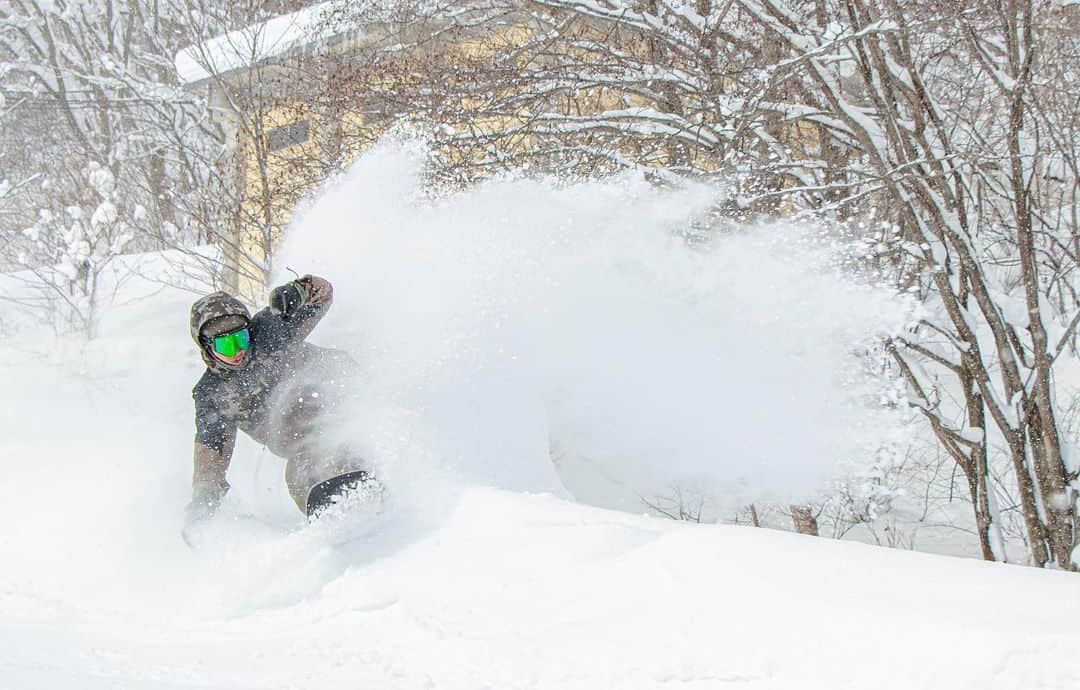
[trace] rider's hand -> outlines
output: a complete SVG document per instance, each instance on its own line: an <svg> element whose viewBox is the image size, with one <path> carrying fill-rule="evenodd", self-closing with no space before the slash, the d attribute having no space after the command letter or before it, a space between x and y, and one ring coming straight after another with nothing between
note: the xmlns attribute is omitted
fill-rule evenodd
<svg viewBox="0 0 1080 690"><path fill-rule="evenodd" d="M293 281L275 288L271 291L269 302L272 311L286 318L296 313L307 301L307 291L300 281Z"/></svg>
<svg viewBox="0 0 1080 690"><path fill-rule="evenodd" d="M188 546L194 549L199 546L200 526L206 523L213 514L214 508L211 504L200 500L192 500L185 508L184 525L180 534Z"/></svg>
<svg viewBox="0 0 1080 690"><path fill-rule="evenodd" d="M214 514L218 506L230 487L224 479L218 480L209 479L194 482L192 499L185 508L184 521L182 535L189 545L193 545L193 535L196 528L210 519Z"/></svg>
<svg viewBox="0 0 1080 690"><path fill-rule="evenodd" d="M216 509L215 505L204 500L198 499L194 499L185 507L184 518L185 529L189 528L202 523L212 517Z"/></svg>

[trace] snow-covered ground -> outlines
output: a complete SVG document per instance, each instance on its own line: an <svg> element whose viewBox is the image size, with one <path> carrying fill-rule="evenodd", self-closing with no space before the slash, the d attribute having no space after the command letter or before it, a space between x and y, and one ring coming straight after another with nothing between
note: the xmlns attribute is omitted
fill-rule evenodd
<svg viewBox="0 0 1080 690"><path fill-rule="evenodd" d="M433 519L397 516L337 547L322 534L243 534L237 529L229 548L210 554L182 554L163 545L141 555L159 570L140 583L124 583L129 561L115 563L115 598L103 599L93 586L58 602L22 583L5 582L1 630L0 677L5 688L684 688L895 688L1064 689L1080 687L1075 576L910 553L746 528L685 525L567 503L554 497L475 488L462 492L452 508ZM73 562L66 577L71 582L93 576Z"/></svg>
<svg viewBox="0 0 1080 690"><path fill-rule="evenodd" d="M819 255L750 234L711 251L690 251L664 234L709 201L700 191L665 198L632 185L567 188L508 181L432 207L413 199L411 157L384 151L371 156L299 220L281 264L329 276L337 287L336 304L314 339L350 349L366 367L357 393L356 427L391 491L381 516L352 513L305 526L283 490L281 462L242 440L229 476L234 489L198 552L178 537L189 489L192 430L189 390L202 368L187 334L188 293L133 278L101 324L100 338L82 346L27 327L0 343L0 689L481 688L1015 689L1080 688L1080 590L1073 575L871 547L760 529L680 523L642 515L636 493L690 479L743 498L796 496L838 469L837 457L889 439L889 419L866 405L876 382L861 380L846 364L860 339L901 319L903 309L873 290L847 287L821 267Z"/></svg>

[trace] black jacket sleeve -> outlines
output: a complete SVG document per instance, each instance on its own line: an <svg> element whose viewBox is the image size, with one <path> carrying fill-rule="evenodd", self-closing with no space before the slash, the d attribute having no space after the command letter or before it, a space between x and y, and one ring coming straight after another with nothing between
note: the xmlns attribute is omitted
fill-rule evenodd
<svg viewBox="0 0 1080 690"><path fill-rule="evenodd" d="M221 412L214 403L208 384L201 382L193 391L196 430L193 456L192 497L190 518L209 515L229 488L226 476L235 444L237 433L237 424Z"/></svg>

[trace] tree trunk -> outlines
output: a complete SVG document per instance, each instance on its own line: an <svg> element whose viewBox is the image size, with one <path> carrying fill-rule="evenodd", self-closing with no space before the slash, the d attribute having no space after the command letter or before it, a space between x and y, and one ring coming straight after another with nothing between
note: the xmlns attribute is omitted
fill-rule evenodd
<svg viewBox="0 0 1080 690"><path fill-rule="evenodd" d="M817 520L809 506L800 506L792 505L790 507L795 531L800 534L815 536L819 536L819 528Z"/></svg>

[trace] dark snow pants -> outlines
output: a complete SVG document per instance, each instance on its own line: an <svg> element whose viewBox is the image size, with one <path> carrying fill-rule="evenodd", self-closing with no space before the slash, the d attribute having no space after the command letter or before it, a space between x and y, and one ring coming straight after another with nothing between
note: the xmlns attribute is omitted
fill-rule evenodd
<svg viewBox="0 0 1080 690"><path fill-rule="evenodd" d="M290 495L299 509L309 516L332 502L334 496L368 477L368 469L361 457L346 445L326 441L327 425L341 422L334 417L337 400L321 386L307 385L296 391L282 418L282 433L288 447L285 480Z"/></svg>

